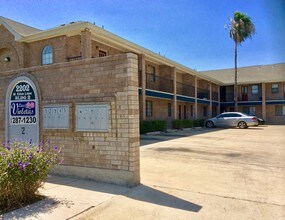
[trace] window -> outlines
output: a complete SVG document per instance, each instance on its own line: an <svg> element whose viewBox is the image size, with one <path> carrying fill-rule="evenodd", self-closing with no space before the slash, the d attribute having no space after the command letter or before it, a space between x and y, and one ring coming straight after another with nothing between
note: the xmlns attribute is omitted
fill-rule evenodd
<svg viewBox="0 0 285 220"><path fill-rule="evenodd" d="M285 105L277 105L275 108L275 112L276 116L285 116Z"/></svg>
<svg viewBox="0 0 285 220"><path fill-rule="evenodd" d="M246 114L251 115L256 115L256 107L254 106L244 106L243 108L243 112Z"/></svg>
<svg viewBox="0 0 285 220"><path fill-rule="evenodd" d="M107 56L107 52L102 50L99 50L99 57L103 57Z"/></svg>
<svg viewBox="0 0 285 220"><path fill-rule="evenodd" d="M153 108L152 101L146 101L146 116L149 117L153 116Z"/></svg>
<svg viewBox="0 0 285 220"><path fill-rule="evenodd" d="M208 114L207 113L208 109L207 106L204 106L203 109L203 116L206 117L207 117Z"/></svg>
<svg viewBox="0 0 285 220"><path fill-rule="evenodd" d="M149 66L149 68L150 74L149 72L150 80L151 82L155 82L155 67L153 66Z"/></svg>
<svg viewBox="0 0 285 220"><path fill-rule="evenodd" d="M276 83L275 83L271 85L271 92L274 93L278 93L279 91L279 85Z"/></svg>
<svg viewBox="0 0 285 220"><path fill-rule="evenodd" d="M177 106L179 107L179 111L178 112L180 121L182 118L181 105Z"/></svg>
<svg viewBox="0 0 285 220"><path fill-rule="evenodd" d="M168 117L171 117L172 113L172 107L171 103L168 103Z"/></svg>
<svg viewBox="0 0 285 220"><path fill-rule="evenodd" d="M252 85L252 94L258 94L259 90L258 92L258 85Z"/></svg>
<svg viewBox="0 0 285 220"><path fill-rule="evenodd" d="M187 107L188 106L184 105L184 119L188 118L187 117Z"/></svg>
<svg viewBox="0 0 285 220"><path fill-rule="evenodd" d="M50 45L46 45L48 46L45 46L42 52L42 65L52 64L53 62L53 50L51 46Z"/></svg>
<svg viewBox="0 0 285 220"><path fill-rule="evenodd" d="M247 94L248 92L248 87L246 86L242 86L241 89L242 94Z"/></svg>

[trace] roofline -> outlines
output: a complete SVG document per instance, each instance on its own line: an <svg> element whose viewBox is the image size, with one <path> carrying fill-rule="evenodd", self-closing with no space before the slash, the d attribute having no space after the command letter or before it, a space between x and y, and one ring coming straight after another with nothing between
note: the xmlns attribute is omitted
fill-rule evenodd
<svg viewBox="0 0 285 220"><path fill-rule="evenodd" d="M0 24L1 24L10 32L14 35L16 41L19 41L22 37L22 35L21 35L12 28L11 27L11 26L7 24L7 22L2 18L4 17L0 16Z"/></svg>
<svg viewBox="0 0 285 220"><path fill-rule="evenodd" d="M174 61L155 53L150 50L143 47L137 44L131 42L121 37L99 27L88 22L77 22L63 26L56 27L48 30L42 31L27 36L23 36L17 41L22 42L26 42L28 43L54 37L63 36L61 35L71 36L79 34L87 28L91 31L91 34L97 38L103 40L114 45L115 46L126 49L138 54L145 54L148 59L155 62L167 65L172 67L176 67L178 71L189 74L194 75L200 78L217 84L221 84L222 82L218 80L211 77L205 76L198 72Z"/></svg>
<svg viewBox="0 0 285 220"><path fill-rule="evenodd" d="M261 67L272 66L281 65L285 65L285 62L280 62L282 63L267 64L258 65L248 66L238 67L238 69L248 68L252 68L257 67L255 68ZM223 69L218 69L204 70L199 72L204 72L219 71L234 70L234 68L225 68Z"/></svg>

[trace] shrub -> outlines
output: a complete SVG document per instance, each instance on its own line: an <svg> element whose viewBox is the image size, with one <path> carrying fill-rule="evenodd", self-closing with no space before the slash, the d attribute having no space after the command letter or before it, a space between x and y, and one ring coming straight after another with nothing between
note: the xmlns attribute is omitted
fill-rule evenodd
<svg viewBox="0 0 285 220"><path fill-rule="evenodd" d="M184 120L173 120L172 123L172 128L174 129L178 129L189 128L193 127L193 121L191 120L186 119Z"/></svg>
<svg viewBox="0 0 285 220"><path fill-rule="evenodd" d="M193 121L191 120L182 120L182 124L183 128L189 128L193 127Z"/></svg>
<svg viewBox="0 0 285 220"><path fill-rule="evenodd" d="M140 133L143 134L148 133L146 132L161 131L166 131L167 127L166 121L160 120L154 120L150 121L141 121L140 124Z"/></svg>
<svg viewBox="0 0 285 220"><path fill-rule="evenodd" d="M203 127L204 125L204 123L205 119L195 119L193 122L193 126L196 127Z"/></svg>
<svg viewBox="0 0 285 220"><path fill-rule="evenodd" d="M183 128L182 125L182 121L177 119L175 120L173 120L172 123L172 128L175 129L182 129Z"/></svg>
<svg viewBox="0 0 285 220"><path fill-rule="evenodd" d="M0 146L0 214L16 208L18 208L37 200L40 196L38 194L38 189L42 187L43 183L47 178L49 173L54 166L62 162L62 159L58 157L62 150L56 146L50 147L46 144L41 144L37 146L32 145L31 142L8 142Z"/></svg>

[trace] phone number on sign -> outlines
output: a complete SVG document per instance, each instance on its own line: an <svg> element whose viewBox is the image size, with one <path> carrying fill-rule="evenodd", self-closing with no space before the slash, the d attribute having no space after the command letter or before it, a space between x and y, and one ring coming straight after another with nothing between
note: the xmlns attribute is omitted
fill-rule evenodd
<svg viewBox="0 0 285 220"><path fill-rule="evenodd" d="M36 117L11 117L11 124L35 124L36 122Z"/></svg>

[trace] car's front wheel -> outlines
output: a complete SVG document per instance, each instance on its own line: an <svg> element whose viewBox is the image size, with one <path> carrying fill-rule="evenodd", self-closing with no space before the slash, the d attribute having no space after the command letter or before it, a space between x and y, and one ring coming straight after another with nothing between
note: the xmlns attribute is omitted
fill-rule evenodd
<svg viewBox="0 0 285 220"><path fill-rule="evenodd" d="M206 127L209 128L213 128L214 127L214 123L211 121L207 121L206 123Z"/></svg>
<svg viewBox="0 0 285 220"><path fill-rule="evenodd" d="M247 123L243 121L242 121L238 123L238 127L241 129L243 129L248 128Z"/></svg>

